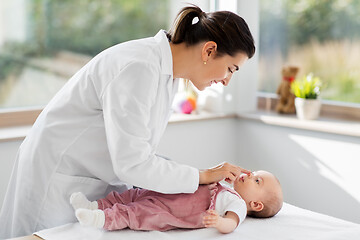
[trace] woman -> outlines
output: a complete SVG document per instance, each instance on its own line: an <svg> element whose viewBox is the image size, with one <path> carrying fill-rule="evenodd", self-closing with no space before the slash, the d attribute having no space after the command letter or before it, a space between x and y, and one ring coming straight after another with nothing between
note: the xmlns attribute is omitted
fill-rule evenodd
<svg viewBox="0 0 360 240"><path fill-rule="evenodd" d="M230 183L242 172L248 173L248 171L226 163L214 168L201 171L195 168L164 159L156 154L156 148L167 124L174 95L177 89L178 78L189 79L200 91L218 81L227 86L233 73L249 58L253 56L255 49L253 39L246 23L242 18L231 12L217 12L206 14L197 6L183 8L179 14L171 31L167 33L162 30L154 37L127 42L111 47L95 57L69 80L45 108L36 121L31 131L20 147L0 217L1 227L0 238L17 237L70 222L76 221L72 208L68 200L71 193L81 191L91 199L97 199L103 197L112 190L123 191L132 185L164 193L191 193L197 190L199 184L205 184L218 181L226 178Z"/></svg>

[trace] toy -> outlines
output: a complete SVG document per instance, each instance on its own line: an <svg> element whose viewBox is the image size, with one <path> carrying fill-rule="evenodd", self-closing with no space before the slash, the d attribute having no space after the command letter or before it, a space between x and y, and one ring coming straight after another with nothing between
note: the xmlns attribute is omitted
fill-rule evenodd
<svg viewBox="0 0 360 240"><path fill-rule="evenodd" d="M187 114L191 114L194 110L196 110L197 105L196 102L196 97L193 96L193 95L185 93L181 93L183 94L179 94L174 100L174 108L175 112Z"/></svg>
<svg viewBox="0 0 360 240"><path fill-rule="evenodd" d="M198 95L191 85L187 85L189 86L186 86L186 90L181 92L177 94L174 100L174 105L173 105L175 112L187 114L191 114L192 112L196 110L197 106L197 99Z"/></svg>
<svg viewBox="0 0 360 240"><path fill-rule="evenodd" d="M282 70L282 75L283 79L280 84L277 90L277 94L279 95L279 99L276 107L276 111L280 113L295 113L295 106L294 102L295 98L294 94L291 91L291 83L294 81L299 70L299 68L295 66L284 66Z"/></svg>
<svg viewBox="0 0 360 240"><path fill-rule="evenodd" d="M186 96L184 97L183 95L182 99L178 99L180 100L176 103L177 108L176 106L175 111L180 113L189 114L196 109L196 100L194 98Z"/></svg>

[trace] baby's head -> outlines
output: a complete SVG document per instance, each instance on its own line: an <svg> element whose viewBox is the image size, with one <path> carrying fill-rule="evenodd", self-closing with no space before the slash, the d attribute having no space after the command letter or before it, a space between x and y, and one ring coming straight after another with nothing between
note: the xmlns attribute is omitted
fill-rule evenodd
<svg viewBox="0 0 360 240"><path fill-rule="evenodd" d="M247 210L247 215L252 217L261 218L266 218L271 217L277 214L281 208L283 203L283 196L281 187L280 183L276 177L272 174L268 172L264 171L255 171L250 175L242 174L235 180L234 184L234 188L237 193L243 198L246 203L248 211Z"/></svg>

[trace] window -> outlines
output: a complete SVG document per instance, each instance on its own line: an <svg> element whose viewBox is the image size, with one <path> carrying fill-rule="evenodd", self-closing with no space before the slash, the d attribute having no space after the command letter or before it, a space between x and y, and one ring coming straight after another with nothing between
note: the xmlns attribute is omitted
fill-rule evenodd
<svg viewBox="0 0 360 240"><path fill-rule="evenodd" d="M301 1L291 0L260 0L260 37L259 66L260 70L259 83L259 90L274 93L281 79L281 69L283 65L296 65L300 67L299 77L312 72L323 80L324 84L322 95L323 99L355 103L360 103L360 1L354 0L305 0Z"/></svg>
<svg viewBox="0 0 360 240"><path fill-rule="evenodd" d="M160 28L168 29L178 11L188 3L193 3L199 6L205 11L228 10L237 12L239 2L247 3L243 6L253 5L245 0L194 0L183 2L176 0L156 0L152 1L140 0L113 0L97 1L85 0L81 1L47 0L1 0L0 5L0 127L33 123L40 111L73 74L96 54L106 48L117 43L132 39L153 36ZM208 101L211 110L233 112L235 102L236 80L238 73L232 78L233 85L224 89L220 83L199 96L200 102L205 100L206 96L210 96L210 100L216 98L216 101ZM223 108L222 104L230 107Z"/></svg>
<svg viewBox="0 0 360 240"><path fill-rule="evenodd" d="M84 0L80 1L56 0L0 0L0 110L5 111L10 108L29 107L39 106L43 107L74 73L95 55L109 46L132 39L154 36L160 28L168 29L168 10L169 0L112 0L100 1Z"/></svg>

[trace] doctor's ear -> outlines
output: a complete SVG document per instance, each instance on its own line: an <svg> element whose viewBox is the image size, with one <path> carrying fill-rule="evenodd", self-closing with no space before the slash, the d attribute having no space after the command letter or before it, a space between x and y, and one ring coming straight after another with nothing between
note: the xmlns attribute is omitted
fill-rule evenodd
<svg viewBox="0 0 360 240"><path fill-rule="evenodd" d="M250 205L251 210L254 211L258 212L262 210L263 210L264 206L264 204L260 201L250 201L249 205Z"/></svg>
<svg viewBox="0 0 360 240"><path fill-rule="evenodd" d="M202 60L205 62L207 62L211 56L214 57L216 53L217 48L217 44L213 41L208 41L203 45L202 52Z"/></svg>

